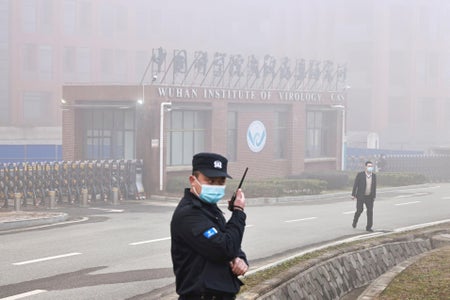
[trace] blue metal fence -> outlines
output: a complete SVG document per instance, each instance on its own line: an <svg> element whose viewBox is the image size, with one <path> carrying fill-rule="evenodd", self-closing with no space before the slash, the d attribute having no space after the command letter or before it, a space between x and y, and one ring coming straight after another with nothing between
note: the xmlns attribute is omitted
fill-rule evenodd
<svg viewBox="0 0 450 300"><path fill-rule="evenodd" d="M41 145L0 145L0 163L19 162L33 161L37 162L48 161L57 161L62 160L62 146L57 144L47 145L39 144Z"/></svg>
<svg viewBox="0 0 450 300"><path fill-rule="evenodd" d="M450 154L429 155L419 151L388 150L376 149L363 149L351 148L347 153L346 162L347 170L360 170L364 169L364 163L369 160L375 164L377 171L382 172L402 172L423 174L431 181L437 182L444 181L450 181Z"/></svg>

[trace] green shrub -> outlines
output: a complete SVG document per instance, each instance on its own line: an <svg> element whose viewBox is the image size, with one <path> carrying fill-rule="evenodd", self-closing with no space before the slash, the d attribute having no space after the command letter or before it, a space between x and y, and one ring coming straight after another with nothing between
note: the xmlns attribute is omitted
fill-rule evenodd
<svg viewBox="0 0 450 300"><path fill-rule="evenodd" d="M298 175L289 176L289 178L294 179L314 179L321 180L326 182L326 189L331 190L342 189L348 187L349 183L349 176L347 173L336 171L327 171L325 172L304 172Z"/></svg>
<svg viewBox="0 0 450 300"><path fill-rule="evenodd" d="M319 173L304 173L300 175L292 176L287 179L278 178L272 179L250 180L245 180L243 184L243 189L247 198L266 197L277 197L307 195L315 195L327 190L344 190L352 187L356 172L323 172ZM424 175L413 173L386 173L377 173L377 182L379 186L402 186L426 183L427 179ZM170 194L182 195L184 188L189 187L189 182L186 176L173 176L168 179L166 188L166 192ZM226 197L229 199L239 184L240 178L236 179L227 179L227 193Z"/></svg>
<svg viewBox="0 0 450 300"><path fill-rule="evenodd" d="M326 182L320 180L312 179L264 179L266 180L255 181L251 181L245 182L244 190L246 197L281 197L285 196L308 195L320 194L326 187Z"/></svg>
<svg viewBox="0 0 450 300"><path fill-rule="evenodd" d="M377 184L383 186L402 186L418 184L422 184L428 182L428 180L426 176L422 174L414 173L391 173L385 172L387 173L381 172L383 173L377 173Z"/></svg>

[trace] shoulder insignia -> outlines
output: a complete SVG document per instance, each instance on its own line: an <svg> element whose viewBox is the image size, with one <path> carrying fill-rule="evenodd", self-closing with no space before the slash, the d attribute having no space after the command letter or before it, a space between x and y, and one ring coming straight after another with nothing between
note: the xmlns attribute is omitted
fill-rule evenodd
<svg viewBox="0 0 450 300"><path fill-rule="evenodd" d="M206 230L203 234L203 236L207 238L208 239L209 239L218 233L217 229L214 227L209 228L211 229Z"/></svg>

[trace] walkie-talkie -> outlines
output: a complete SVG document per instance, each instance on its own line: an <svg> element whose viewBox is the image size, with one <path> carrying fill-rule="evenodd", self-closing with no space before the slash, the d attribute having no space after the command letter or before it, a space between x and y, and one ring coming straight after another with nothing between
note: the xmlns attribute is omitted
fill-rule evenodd
<svg viewBox="0 0 450 300"><path fill-rule="evenodd" d="M236 198L236 194L237 192L241 187L246 176L248 169L248 167L246 167L246 168L238 186L236 190L233 194L229 202L228 209L231 211L235 210L234 209L234 203Z"/></svg>

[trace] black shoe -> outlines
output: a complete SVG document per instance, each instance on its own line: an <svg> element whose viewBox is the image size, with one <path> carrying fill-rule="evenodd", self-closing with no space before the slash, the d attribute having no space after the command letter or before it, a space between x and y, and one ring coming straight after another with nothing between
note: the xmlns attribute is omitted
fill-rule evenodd
<svg viewBox="0 0 450 300"><path fill-rule="evenodd" d="M371 232L373 232L373 230L369 228L370 229L366 229L366 231Z"/></svg>
<svg viewBox="0 0 450 300"><path fill-rule="evenodd" d="M353 222L352 225L353 228L356 228L356 224L357 226L356 222Z"/></svg>

